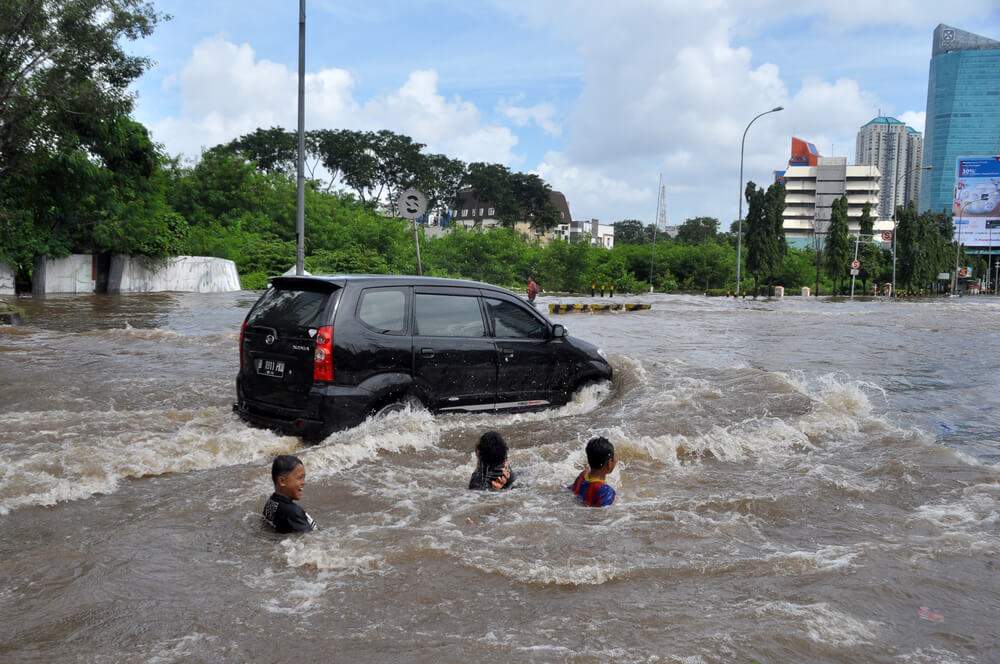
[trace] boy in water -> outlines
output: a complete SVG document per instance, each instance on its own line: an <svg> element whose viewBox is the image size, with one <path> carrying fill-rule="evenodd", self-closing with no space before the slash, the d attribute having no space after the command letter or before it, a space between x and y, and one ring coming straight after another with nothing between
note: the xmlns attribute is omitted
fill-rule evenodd
<svg viewBox="0 0 1000 664"><path fill-rule="evenodd" d="M510 488L517 476L510 469L507 457L508 449L506 442L497 432L491 431L482 435L475 448L478 461L477 467L470 480L469 489L474 490L502 490Z"/></svg>
<svg viewBox="0 0 1000 664"><path fill-rule="evenodd" d="M596 507L612 505L617 494L611 486L605 483L605 477L614 470L617 462L614 446L605 437L595 437L588 442L586 448L589 470L582 471L573 484L568 487L577 497L587 505Z"/></svg>
<svg viewBox="0 0 1000 664"><path fill-rule="evenodd" d="M298 457L290 455L278 455L273 461L271 470L274 492L268 500L263 511L263 517L267 523L279 533L306 532L318 529L313 520L301 507L293 502L301 499L305 483L305 471L303 463Z"/></svg>

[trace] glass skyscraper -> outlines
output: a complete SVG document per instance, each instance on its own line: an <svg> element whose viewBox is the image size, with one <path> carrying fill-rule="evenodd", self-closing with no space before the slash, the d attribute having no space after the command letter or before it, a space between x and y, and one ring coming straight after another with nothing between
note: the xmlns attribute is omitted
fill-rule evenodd
<svg viewBox="0 0 1000 664"><path fill-rule="evenodd" d="M932 170L925 172L921 190L919 210L945 211L950 213L953 204L957 157L1000 155L1000 42L941 24L934 30L932 55L929 72L924 139L923 164L933 166Z"/></svg>

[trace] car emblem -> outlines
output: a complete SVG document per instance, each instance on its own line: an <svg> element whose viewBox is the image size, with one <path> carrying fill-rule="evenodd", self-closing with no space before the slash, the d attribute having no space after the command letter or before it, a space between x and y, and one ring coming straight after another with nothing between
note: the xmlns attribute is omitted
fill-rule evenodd
<svg viewBox="0 0 1000 664"><path fill-rule="evenodd" d="M273 344L275 340L275 336L272 334L268 334L265 338L265 342L268 346L269 345Z"/></svg>

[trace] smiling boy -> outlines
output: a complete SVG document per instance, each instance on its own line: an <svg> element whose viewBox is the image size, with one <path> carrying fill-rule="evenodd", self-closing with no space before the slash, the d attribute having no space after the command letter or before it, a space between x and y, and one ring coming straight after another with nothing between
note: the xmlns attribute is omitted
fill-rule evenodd
<svg viewBox="0 0 1000 664"><path fill-rule="evenodd" d="M305 483L305 469L301 459L292 455L279 455L273 460L271 473L275 491L268 500L263 511L264 520L279 533L306 532L318 529L313 520L299 505L293 502L301 499Z"/></svg>

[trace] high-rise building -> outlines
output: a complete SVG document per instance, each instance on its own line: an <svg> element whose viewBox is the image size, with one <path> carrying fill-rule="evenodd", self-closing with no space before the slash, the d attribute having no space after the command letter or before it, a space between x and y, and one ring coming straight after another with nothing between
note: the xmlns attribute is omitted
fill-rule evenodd
<svg viewBox="0 0 1000 664"><path fill-rule="evenodd" d="M879 116L862 126L857 135L855 164L875 166L882 176L876 215L880 219L891 219L897 206L906 206L912 201L915 205L919 203L923 171L920 167L923 159L923 135L895 118Z"/></svg>
<svg viewBox="0 0 1000 664"><path fill-rule="evenodd" d="M1000 42L941 24L934 31L927 94L923 166L933 166L925 175L920 197L919 210L950 211L953 205L957 157L1000 154Z"/></svg>

